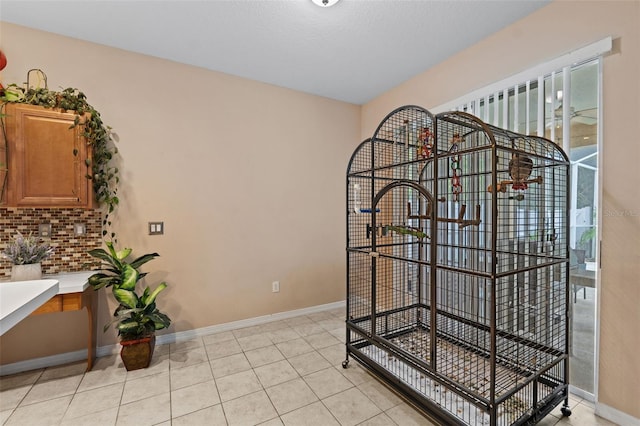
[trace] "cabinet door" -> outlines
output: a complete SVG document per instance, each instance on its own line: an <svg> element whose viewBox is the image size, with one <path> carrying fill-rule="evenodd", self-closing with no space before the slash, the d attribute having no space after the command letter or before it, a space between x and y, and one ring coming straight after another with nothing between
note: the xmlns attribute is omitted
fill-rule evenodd
<svg viewBox="0 0 640 426"><path fill-rule="evenodd" d="M7 106L7 137L9 145L9 186L8 203L16 206L43 207L92 207L91 182L85 178L89 168L84 161L91 155L82 132L82 126L70 129L75 117L74 113L63 113L41 107L17 104Z"/></svg>

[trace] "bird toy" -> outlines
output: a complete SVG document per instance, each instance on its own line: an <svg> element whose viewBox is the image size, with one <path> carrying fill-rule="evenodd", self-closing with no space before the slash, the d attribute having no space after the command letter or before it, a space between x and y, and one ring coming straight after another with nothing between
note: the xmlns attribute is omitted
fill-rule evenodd
<svg viewBox="0 0 640 426"><path fill-rule="evenodd" d="M460 160L459 155L457 154L451 157L452 181L452 186L453 202L459 202L459 197L462 192L463 188L461 184L461 177L462 171L459 164ZM450 151L456 153L459 148L459 144L463 142L463 138L459 134L455 133L451 141L451 147Z"/></svg>
<svg viewBox="0 0 640 426"><path fill-rule="evenodd" d="M417 155L423 158L427 158L431 156L433 146L431 142L432 134L428 127L423 127L419 133L418 138Z"/></svg>

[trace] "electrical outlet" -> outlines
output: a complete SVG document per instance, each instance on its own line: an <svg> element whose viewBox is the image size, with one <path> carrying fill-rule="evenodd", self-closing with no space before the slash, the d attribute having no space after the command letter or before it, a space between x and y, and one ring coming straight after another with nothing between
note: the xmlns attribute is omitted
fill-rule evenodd
<svg viewBox="0 0 640 426"><path fill-rule="evenodd" d="M79 235L84 235L86 232L86 225L83 223L74 223L74 235L78 236Z"/></svg>
<svg viewBox="0 0 640 426"><path fill-rule="evenodd" d="M275 281L273 282L272 283L272 292L276 293L280 291L280 285L279 281Z"/></svg>
<svg viewBox="0 0 640 426"><path fill-rule="evenodd" d="M51 238L52 232L52 225L49 223L42 223L38 225L38 233L41 238Z"/></svg>

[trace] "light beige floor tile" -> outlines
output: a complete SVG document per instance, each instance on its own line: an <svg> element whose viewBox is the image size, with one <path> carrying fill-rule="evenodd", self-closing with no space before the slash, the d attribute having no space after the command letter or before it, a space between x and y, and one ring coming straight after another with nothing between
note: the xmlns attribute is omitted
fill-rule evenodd
<svg viewBox="0 0 640 426"><path fill-rule="evenodd" d="M304 324L296 325L292 327L294 331L298 333L300 336L304 337L325 332L323 328L314 322L307 323L309 324Z"/></svg>
<svg viewBox="0 0 640 426"><path fill-rule="evenodd" d="M324 405L320 402L316 402L281 416L281 419L285 426L341 426L338 422Z"/></svg>
<svg viewBox="0 0 640 426"><path fill-rule="evenodd" d="M323 348L317 351L334 366L341 365L346 358L346 352L345 345L341 343L333 345ZM349 358L349 366L356 364L358 363L354 360Z"/></svg>
<svg viewBox="0 0 640 426"><path fill-rule="evenodd" d="M381 413L381 410L357 388L352 388L329 397L322 400L323 403L343 426L354 426Z"/></svg>
<svg viewBox="0 0 640 426"><path fill-rule="evenodd" d="M261 384L253 370L250 370L226 376L216 380L216 384L222 401L228 401L263 389Z"/></svg>
<svg viewBox="0 0 640 426"><path fill-rule="evenodd" d="M385 411L403 402L402 399L384 385L376 380L369 380L358 385L357 387L378 407L382 410Z"/></svg>
<svg viewBox="0 0 640 426"><path fill-rule="evenodd" d="M0 411L4 411L16 408L18 405L24 398L31 389L32 385L17 387L1 391L0 394Z"/></svg>
<svg viewBox="0 0 640 426"><path fill-rule="evenodd" d="M173 426L227 426L227 422L221 404L219 404L210 407L178 417L173 417L171 424Z"/></svg>
<svg viewBox="0 0 640 426"><path fill-rule="evenodd" d="M370 419L366 420L357 426L397 426L395 422L384 413L381 413Z"/></svg>
<svg viewBox="0 0 640 426"><path fill-rule="evenodd" d="M300 325L308 324L312 324L315 322L314 321L310 319L303 315L304 316L298 316L290 318L283 320L288 326L293 328L294 327Z"/></svg>
<svg viewBox="0 0 640 426"><path fill-rule="evenodd" d="M205 346L216 343L220 343L231 340L235 340L235 336L232 331L226 331L204 336L202 338L203 342Z"/></svg>
<svg viewBox="0 0 640 426"><path fill-rule="evenodd" d="M396 424L404 426L437 426L436 424L430 421L415 409L405 403L402 403L386 411L386 413Z"/></svg>
<svg viewBox="0 0 640 426"><path fill-rule="evenodd" d="M169 344L170 349L170 353L178 352L203 348L204 344L202 338L199 337L197 338L183 341Z"/></svg>
<svg viewBox="0 0 640 426"><path fill-rule="evenodd" d="M122 403L125 404L158 395L170 393L170 376L168 372L132 380L126 380L122 397Z"/></svg>
<svg viewBox="0 0 640 426"><path fill-rule="evenodd" d="M97 358L96 359L93 365L92 372L108 370L109 369L124 369L124 365L119 354L115 354Z"/></svg>
<svg viewBox="0 0 640 426"><path fill-rule="evenodd" d="M79 392L75 394L64 416L65 421L99 412L111 408L119 408L124 387L124 382L89 390L84 392ZM115 424L115 416L114 421Z"/></svg>
<svg viewBox="0 0 640 426"><path fill-rule="evenodd" d="M213 377L210 364L207 362L197 364L178 369L172 369L170 372L171 390L176 390L184 387L211 380Z"/></svg>
<svg viewBox="0 0 640 426"><path fill-rule="evenodd" d="M14 410L12 409L7 409L9 410L0 411L0 425L4 425L5 421L10 417Z"/></svg>
<svg viewBox="0 0 640 426"><path fill-rule="evenodd" d="M326 311L321 311L313 313L305 315L308 317L306 318L308 318L315 322L320 322L324 320L328 320L333 319L333 315L330 312Z"/></svg>
<svg viewBox="0 0 640 426"><path fill-rule="evenodd" d="M72 376L82 376L85 372L87 367L87 363L88 362L84 361L77 362L48 368L44 370L44 371L38 380L38 382L48 381Z"/></svg>
<svg viewBox="0 0 640 426"><path fill-rule="evenodd" d="M204 347L201 348L172 353L170 355L170 369L174 369L183 368L188 366L210 361L208 357L207 352Z"/></svg>
<svg viewBox="0 0 640 426"><path fill-rule="evenodd" d="M170 395L168 391L167 393L125 404L120 406L116 423L117 426L128 426L153 425L170 420L171 416L170 411Z"/></svg>
<svg viewBox="0 0 640 426"><path fill-rule="evenodd" d="M171 392L171 416L178 417L221 403L214 380L205 382L175 390Z"/></svg>
<svg viewBox="0 0 640 426"><path fill-rule="evenodd" d="M64 419L60 424L60 426L112 426L116 424L119 407L114 407L78 417L69 418L65 415Z"/></svg>
<svg viewBox="0 0 640 426"><path fill-rule="evenodd" d="M228 356L243 352L235 337L233 340L229 340L217 343L210 344L206 346L206 351L210 361L211 360Z"/></svg>
<svg viewBox="0 0 640 426"><path fill-rule="evenodd" d="M303 377L305 381L319 398L323 399L327 397L353 387L353 384L350 382L335 369L332 367L307 375Z"/></svg>
<svg viewBox="0 0 640 426"><path fill-rule="evenodd" d="M258 335L262 333L262 330L259 325L255 325L257 326L253 326L235 330L232 331L236 339L251 336Z"/></svg>
<svg viewBox="0 0 640 426"><path fill-rule="evenodd" d="M279 329L268 333L269 337L273 343L280 343L290 341L296 339L301 336L291 328L287 326L285 328Z"/></svg>
<svg viewBox="0 0 640 426"><path fill-rule="evenodd" d="M44 370L40 369L27 372L4 376L0 377L0 391L12 389L19 388L32 385L36 383L40 376L43 374Z"/></svg>
<svg viewBox="0 0 640 426"><path fill-rule="evenodd" d="M72 396L64 396L59 398L36 403L17 408L6 422L4 426L15 426L36 425L41 426L58 425L61 421L66 410L71 402Z"/></svg>
<svg viewBox="0 0 640 426"><path fill-rule="evenodd" d="M243 351L247 351L272 345L272 342L267 334L260 334L256 335L238 338L237 339L238 342Z"/></svg>
<svg viewBox="0 0 640 426"><path fill-rule="evenodd" d="M342 330L344 335L346 333L345 328L345 323L344 319L340 320L336 319L332 317L332 318L324 320L317 322L318 326L319 325L328 332L332 330L338 329Z"/></svg>
<svg viewBox="0 0 640 426"><path fill-rule="evenodd" d="M272 363L284 359L282 354L275 345L265 347L245 352L247 358L252 367L258 367L263 365Z"/></svg>
<svg viewBox="0 0 640 426"><path fill-rule="evenodd" d="M363 367L357 363L353 362L355 363L350 363L346 369L340 365L335 367L337 370L356 386L368 381L375 380L374 376L373 376Z"/></svg>
<svg viewBox="0 0 640 426"><path fill-rule="evenodd" d="M215 359L209 362L213 373L213 377L217 379L218 378L244 371L251 369L251 366L243 352L222 358Z"/></svg>
<svg viewBox="0 0 640 426"><path fill-rule="evenodd" d="M80 392L100 387L123 382L126 380L127 372L124 367L111 366L103 369L95 368L91 371L85 373L77 390Z"/></svg>
<svg viewBox="0 0 640 426"><path fill-rule="evenodd" d="M294 379L299 377L298 373L295 370L285 359L277 362L261 366L254 369L255 373L264 387L268 387Z"/></svg>
<svg viewBox="0 0 640 426"><path fill-rule="evenodd" d="M283 426L283 424L279 417L271 420L261 423L257 426Z"/></svg>
<svg viewBox="0 0 640 426"><path fill-rule="evenodd" d="M324 369L331 367L328 361L324 358L317 352L313 351L308 353L289 358L288 359L291 365L295 368L298 373L302 376Z"/></svg>
<svg viewBox="0 0 640 426"><path fill-rule="evenodd" d="M310 345L302 338L297 338L292 340L276 344L276 346L281 352L284 356L288 358L314 351L314 348Z"/></svg>
<svg viewBox="0 0 640 426"><path fill-rule="evenodd" d="M167 357L170 353L170 344L158 344L156 343L154 350L153 356L163 356L167 355Z"/></svg>
<svg viewBox="0 0 640 426"><path fill-rule="evenodd" d="M346 334L345 330L343 325L343 327L327 331L332 335L339 341L343 344L345 343L346 339Z"/></svg>
<svg viewBox="0 0 640 426"><path fill-rule="evenodd" d="M288 327L287 323L283 321L279 320L281 321L274 321L260 325L259 327L262 333L269 334L269 333L274 331L283 329Z"/></svg>
<svg viewBox="0 0 640 426"><path fill-rule="evenodd" d="M229 426L242 425L253 425L273 419L277 417L277 413L264 390L256 392L230 401L223 402L223 407Z"/></svg>
<svg viewBox="0 0 640 426"><path fill-rule="evenodd" d="M271 401L280 415L284 414L319 400L309 386L300 377L293 380L267 388L266 391Z"/></svg>

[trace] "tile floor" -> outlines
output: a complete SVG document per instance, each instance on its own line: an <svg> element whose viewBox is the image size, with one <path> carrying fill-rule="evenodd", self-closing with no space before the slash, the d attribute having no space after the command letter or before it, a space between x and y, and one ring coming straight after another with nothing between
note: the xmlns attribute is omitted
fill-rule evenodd
<svg viewBox="0 0 640 426"><path fill-rule="evenodd" d="M214 334L175 344L157 346L152 365L148 369L126 372L117 355L100 358L91 372L84 373L84 362L27 372L0 378L0 424L5 426L76 425L159 425L164 426L175 425L287 425L321 426L342 425L434 425L352 360L347 370L340 367L344 357L344 310L336 309L297 317L252 327ZM613 424L594 415L593 405L578 398L572 398L572 417L562 419L558 409L542 421L540 425L609 425Z"/></svg>

